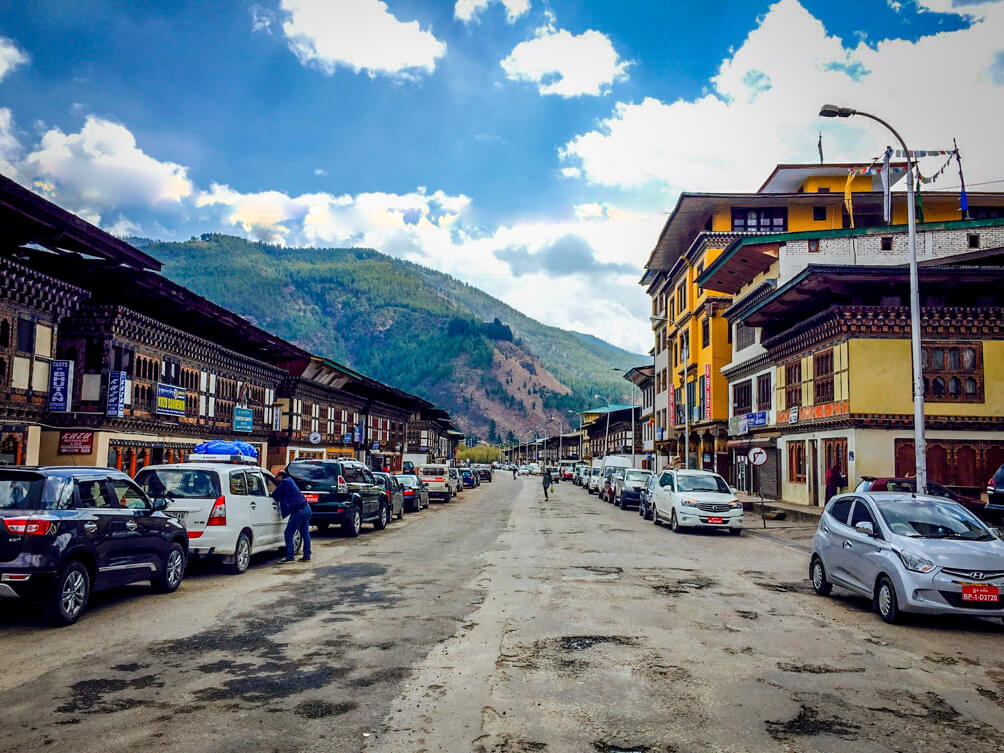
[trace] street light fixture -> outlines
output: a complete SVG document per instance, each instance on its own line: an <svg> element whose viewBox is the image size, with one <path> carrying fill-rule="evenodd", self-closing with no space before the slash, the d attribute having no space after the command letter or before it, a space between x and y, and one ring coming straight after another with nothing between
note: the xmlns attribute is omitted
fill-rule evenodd
<svg viewBox="0 0 1004 753"><path fill-rule="evenodd" d="M891 125L877 116L847 107L826 104L820 109L819 116L830 118L836 117L845 118L856 115L876 121L887 128L899 141L907 162L908 242L910 281L911 346L913 376L916 488L921 495L927 492L926 440L924 416L924 392L922 368L919 279L916 245L916 213L913 182L914 162L905 141Z"/></svg>

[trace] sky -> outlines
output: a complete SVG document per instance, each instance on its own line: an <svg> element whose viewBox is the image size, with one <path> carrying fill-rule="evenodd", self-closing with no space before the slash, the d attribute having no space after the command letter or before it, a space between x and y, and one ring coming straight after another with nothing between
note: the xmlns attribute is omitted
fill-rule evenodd
<svg viewBox="0 0 1004 753"><path fill-rule="evenodd" d="M204 232L225 232L288 246L369 247L452 274L546 323L588 333L640 354L652 347L648 299L637 281L680 191L755 191L777 162L817 162L820 133L827 161L870 162L890 140L880 127L863 119L819 120L819 104L832 102L878 113L897 126L913 149L945 149L958 139L969 187L1004 191L1004 2L989 0L707 0L703 3L629 0L179 0L137 3L102 0L0 1L0 171L115 234L182 241ZM948 173L936 188L955 186ZM920 163L930 173L941 164Z"/></svg>

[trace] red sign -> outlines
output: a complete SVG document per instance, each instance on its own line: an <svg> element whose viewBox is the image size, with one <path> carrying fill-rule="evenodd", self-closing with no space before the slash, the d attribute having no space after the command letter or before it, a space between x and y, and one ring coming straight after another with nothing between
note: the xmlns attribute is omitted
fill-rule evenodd
<svg viewBox="0 0 1004 753"><path fill-rule="evenodd" d="M669 385L669 408L668 423L670 427L675 426L676 424L675 397L675 391L672 381Z"/></svg>
<svg viewBox="0 0 1004 753"><path fill-rule="evenodd" d="M78 455L91 454L93 449L93 432L87 431L65 431L60 432L58 450L58 454L63 455Z"/></svg>
<svg viewBox="0 0 1004 753"><path fill-rule="evenodd" d="M969 601L995 603L999 602L999 590L996 586L980 585L962 585L962 601Z"/></svg>
<svg viewBox="0 0 1004 753"><path fill-rule="evenodd" d="M705 365L705 419L711 419L712 415L711 394L712 394L711 383L711 365L709 363Z"/></svg>

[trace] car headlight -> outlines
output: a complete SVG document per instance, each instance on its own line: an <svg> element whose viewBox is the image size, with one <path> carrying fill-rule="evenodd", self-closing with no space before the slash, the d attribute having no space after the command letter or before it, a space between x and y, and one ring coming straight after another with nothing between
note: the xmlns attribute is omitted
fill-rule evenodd
<svg viewBox="0 0 1004 753"><path fill-rule="evenodd" d="M742 503L737 500L732 500L729 504L732 509L742 509L743 507Z"/></svg>
<svg viewBox="0 0 1004 753"><path fill-rule="evenodd" d="M695 500L687 498L683 498L681 501L682 506L689 507L697 507L699 503Z"/></svg>
<svg viewBox="0 0 1004 753"><path fill-rule="evenodd" d="M907 569L914 572L923 573L931 572L936 567L935 563L915 553L904 551L896 550L896 552Z"/></svg>

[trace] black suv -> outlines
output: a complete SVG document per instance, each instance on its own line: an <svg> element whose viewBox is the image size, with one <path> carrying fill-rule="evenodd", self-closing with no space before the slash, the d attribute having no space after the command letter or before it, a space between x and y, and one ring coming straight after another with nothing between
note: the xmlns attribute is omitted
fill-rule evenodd
<svg viewBox="0 0 1004 753"><path fill-rule="evenodd" d="M390 521L391 514L383 484L377 482L372 473L365 465L357 461L333 460L305 460L293 460L285 469L304 494L312 510L311 523L322 531L334 524L339 525L344 533L350 536L358 536L364 522L372 522L377 530L382 530Z"/></svg>
<svg viewBox="0 0 1004 753"><path fill-rule="evenodd" d="M58 625L70 625L78 619L93 591L149 579L157 592L173 592L181 584L187 560L188 538L184 525L163 512L164 501L153 502L125 473L107 468L77 467L0 467L0 597L29 599L40 604L48 621Z"/></svg>
<svg viewBox="0 0 1004 753"><path fill-rule="evenodd" d="M493 481L493 472L490 466L486 465L477 466L477 472L480 480L491 482Z"/></svg>

